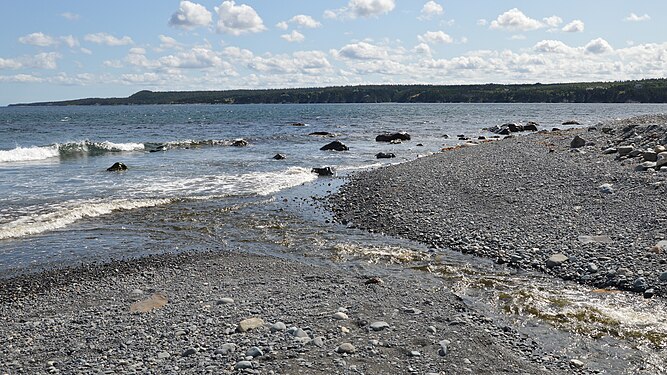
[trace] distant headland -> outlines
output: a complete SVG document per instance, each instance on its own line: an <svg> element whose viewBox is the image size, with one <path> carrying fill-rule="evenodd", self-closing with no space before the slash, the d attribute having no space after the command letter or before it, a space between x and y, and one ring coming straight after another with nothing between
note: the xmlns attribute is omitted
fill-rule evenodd
<svg viewBox="0 0 667 375"><path fill-rule="evenodd" d="M309 88L234 90L210 91L166 91L160 92L144 90L124 98L88 98L72 100L13 104L9 106L60 106L83 105L139 105L162 104L262 104L315 103L505 103L629 103L667 103L667 78L627 81L543 84L507 84L445 85L370 85Z"/></svg>

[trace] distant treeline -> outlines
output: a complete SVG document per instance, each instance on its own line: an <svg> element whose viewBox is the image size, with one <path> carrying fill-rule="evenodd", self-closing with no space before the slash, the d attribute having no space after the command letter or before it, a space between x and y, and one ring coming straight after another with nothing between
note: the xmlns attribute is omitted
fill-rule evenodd
<svg viewBox="0 0 667 375"><path fill-rule="evenodd" d="M473 85L374 85L313 88L205 91L189 91L155 92L146 90L138 92L126 98L91 98L63 101L20 104L14 105L51 105L55 106L78 105L134 105L157 104L239 104L320 103L383 103L387 102L404 103L606 103L624 103L628 102L651 103L667 103L667 79L649 79L634 81L548 84L523 84L507 85L495 84Z"/></svg>

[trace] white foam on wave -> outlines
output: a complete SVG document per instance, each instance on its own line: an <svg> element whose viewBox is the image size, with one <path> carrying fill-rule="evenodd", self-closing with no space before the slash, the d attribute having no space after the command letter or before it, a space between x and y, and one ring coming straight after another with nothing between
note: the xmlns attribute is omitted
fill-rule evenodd
<svg viewBox="0 0 667 375"><path fill-rule="evenodd" d="M59 155L59 148L57 145L41 147L32 146L34 147L20 147L10 150L0 150L0 162L13 162L28 161L43 160L60 156Z"/></svg>
<svg viewBox="0 0 667 375"><path fill-rule="evenodd" d="M166 181L160 181L141 190L154 194L175 196L192 199L210 199L220 197L236 195L256 195L265 196L292 187L315 180L318 177L307 169L298 167L292 167L286 170L270 172L255 172L237 175L215 175Z"/></svg>
<svg viewBox="0 0 667 375"><path fill-rule="evenodd" d="M107 141L102 142L93 143L95 146L105 150L114 151L141 151L145 149L145 145L142 143L114 143Z"/></svg>
<svg viewBox="0 0 667 375"><path fill-rule="evenodd" d="M12 238L17 238L37 234L62 228L84 218L92 218L104 215L121 210L130 210L140 208L151 207L170 203L172 199L121 199L108 201L98 200L91 200L70 202L54 211L48 213L28 215L7 223L0 225L0 240Z"/></svg>

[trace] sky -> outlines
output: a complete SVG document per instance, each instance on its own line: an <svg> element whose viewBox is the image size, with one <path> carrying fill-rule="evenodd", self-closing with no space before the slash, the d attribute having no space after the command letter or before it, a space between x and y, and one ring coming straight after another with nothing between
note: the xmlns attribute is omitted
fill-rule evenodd
<svg viewBox="0 0 667 375"><path fill-rule="evenodd" d="M86 0L24 0L5 3L0 36L0 104L93 97L124 97L144 89L156 91L314 87L367 84L414 84L535 83L626 80L667 77L667 1L651 0L620 1L454 0L341 0L314 1L298 0L226 1L134 0L94 1Z"/></svg>

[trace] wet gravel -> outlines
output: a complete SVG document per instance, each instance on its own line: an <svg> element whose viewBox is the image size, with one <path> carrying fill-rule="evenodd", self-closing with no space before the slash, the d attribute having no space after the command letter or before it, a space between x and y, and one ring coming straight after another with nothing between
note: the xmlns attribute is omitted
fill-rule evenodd
<svg viewBox="0 0 667 375"><path fill-rule="evenodd" d="M546 130L538 133L449 150L410 162L358 173L328 201L339 222L356 227L422 242L434 248L448 248L489 258L521 268L538 270L599 288L611 288L636 291L648 297L667 294L667 242L663 242L667 237L667 167L639 171L641 163L658 156L662 146L667 146L667 116L656 115L598 124L594 127L559 131ZM578 135L584 146L574 148L572 142Z"/></svg>

